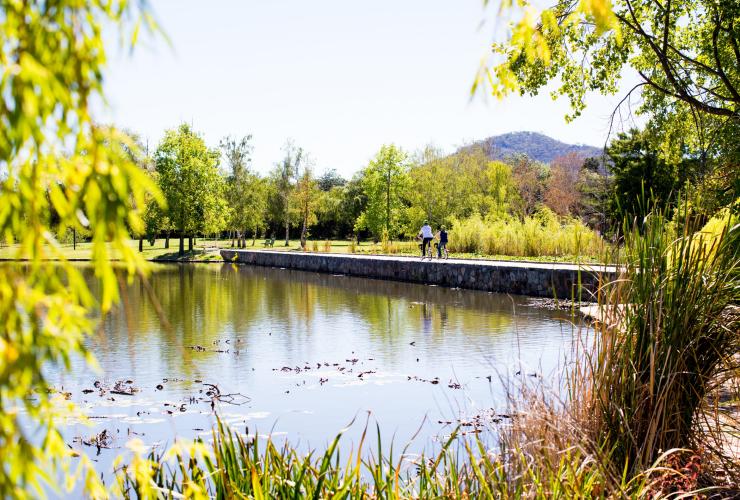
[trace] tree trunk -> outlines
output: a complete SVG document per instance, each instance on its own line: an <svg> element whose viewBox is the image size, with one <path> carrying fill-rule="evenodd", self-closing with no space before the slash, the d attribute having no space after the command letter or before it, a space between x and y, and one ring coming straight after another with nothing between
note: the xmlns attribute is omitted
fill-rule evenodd
<svg viewBox="0 0 740 500"><path fill-rule="evenodd" d="M191 252L193 251L193 238L194 237L190 236L188 238L188 251Z"/></svg>
<svg viewBox="0 0 740 500"><path fill-rule="evenodd" d="M180 232L179 243L179 249L178 254L179 256L183 256L184 254L184 235L182 231Z"/></svg>
<svg viewBox="0 0 740 500"><path fill-rule="evenodd" d="M306 244L307 222L307 218L304 214L302 225L300 240L301 247L305 252L306 248Z"/></svg>
<svg viewBox="0 0 740 500"><path fill-rule="evenodd" d="M167 249L169 248L169 243L170 235L168 230L166 233L165 243L164 248Z"/></svg>
<svg viewBox="0 0 740 500"><path fill-rule="evenodd" d="M289 222L286 215L285 230L285 245L286 247L289 246Z"/></svg>
<svg viewBox="0 0 740 500"><path fill-rule="evenodd" d="M143 252L143 237L140 237L139 240L139 251L140 253Z"/></svg>
<svg viewBox="0 0 740 500"><path fill-rule="evenodd" d="M73 250L76 250L76 230L74 227L72 231L73 233Z"/></svg>
<svg viewBox="0 0 740 500"><path fill-rule="evenodd" d="M386 231L388 238L390 234L390 192L391 182L390 169L388 172L386 196Z"/></svg>

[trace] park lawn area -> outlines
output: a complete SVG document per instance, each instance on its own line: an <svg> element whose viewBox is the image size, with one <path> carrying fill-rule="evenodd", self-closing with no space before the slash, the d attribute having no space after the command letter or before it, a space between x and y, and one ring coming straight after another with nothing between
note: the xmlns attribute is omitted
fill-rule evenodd
<svg viewBox="0 0 740 500"><path fill-rule="evenodd" d="M198 239L193 252L187 252L187 240L185 244L186 252L181 258L177 255L178 251L179 239L171 238L169 244L169 248L165 248L165 239L157 239L152 246L148 241L144 241L142 253L145 259L155 261L220 261L221 257L219 253L219 249L229 247L231 241L207 239ZM63 257L70 260L90 260L92 255L92 245L88 242L78 242L75 249L71 243L60 244ZM0 246L0 259L7 260L24 260L26 256L18 255L18 245L5 246ZM129 240L128 244L132 248L138 250L139 240ZM56 260L53 256L49 256L49 260ZM113 259L117 258L113 250Z"/></svg>
<svg viewBox="0 0 740 500"><path fill-rule="evenodd" d="M171 237L169 248L165 248L165 239L157 239L153 246L144 240L143 255L145 259L153 261L209 262L222 260L218 250L232 248L231 240L197 239L192 253L186 251L182 258L177 255L179 240ZM353 245L349 240L308 240L307 245L307 252L373 255L394 255L415 257L420 256L417 242L411 241L394 242L383 248L383 244L365 241ZM531 256L487 255L467 253L450 253L450 258L543 262L574 262L597 263L603 260L595 256ZM72 260L91 260L91 244L87 242L78 242L75 249L72 244L60 244L64 258ZM301 252L299 240L291 240L286 247L283 240L277 240L269 251L288 251ZM0 260L24 260L23 256L17 256L18 246L0 246ZM264 240L260 239L253 242L248 239L246 249L257 250L265 249ZM130 248L138 249L139 240L129 240Z"/></svg>

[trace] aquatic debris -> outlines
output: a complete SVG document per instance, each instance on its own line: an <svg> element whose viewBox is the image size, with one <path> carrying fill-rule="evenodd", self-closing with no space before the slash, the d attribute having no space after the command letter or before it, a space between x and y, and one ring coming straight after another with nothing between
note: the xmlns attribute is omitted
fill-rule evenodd
<svg viewBox="0 0 740 500"><path fill-rule="evenodd" d="M157 390L163 390L164 386L162 384L158 384L156 387Z"/></svg>
<svg viewBox="0 0 740 500"><path fill-rule="evenodd" d="M192 350L200 352L204 352L208 350L204 347L199 345L190 345L192 346L187 346Z"/></svg>
<svg viewBox="0 0 740 500"><path fill-rule="evenodd" d="M451 379L448 384L448 388L457 389L461 389L461 384L454 382Z"/></svg>
<svg viewBox="0 0 740 500"><path fill-rule="evenodd" d="M65 400L67 400L71 399L72 393L64 390L63 386L60 391L52 387L47 387L45 390L47 394L53 394L57 393L61 395Z"/></svg>
<svg viewBox="0 0 740 500"><path fill-rule="evenodd" d="M97 454L100 454L101 449L110 449L112 445L113 439L112 435L105 429L99 433L87 439L81 437L77 437L72 440L78 442L84 445L89 446L93 446L97 448Z"/></svg>
<svg viewBox="0 0 740 500"><path fill-rule="evenodd" d="M322 385L327 382L328 382L329 379L327 378L321 378L319 379L320 385Z"/></svg>
<svg viewBox="0 0 740 500"><path fill-rule="evenodd" d="M439 377L435 377L432 379L426 379L416 376L407 376L407 380L410 381L412 380L417 381L428 383L435 385L439 384Z"/></svg>
<svg viewBox="0 0 740 500"><path fill-rule="evenodd" d="M110 393L115 394L122 395L133 396L135 392L138 392L138 389L133 386L133 381L129 380L124 381L117 381L114 386Z"/></svg>
<svg viewBox="0 0 740 500"><path fill-rule="evenodd" d="M87 394L94 392L96 392L92 389L84 389L83 388L82 393Z"/></svg>
<svg viewBox="0 0 740 500"><path fill-rule="evenodd" d="M205 394L211 398L211 404L212 410L215 406L216 401L234 405L242 405L251 401L251 398L240 393L233 393L225 394L221 393L219 387L215 384L204 383L203 385L209 388Z"/></svg>

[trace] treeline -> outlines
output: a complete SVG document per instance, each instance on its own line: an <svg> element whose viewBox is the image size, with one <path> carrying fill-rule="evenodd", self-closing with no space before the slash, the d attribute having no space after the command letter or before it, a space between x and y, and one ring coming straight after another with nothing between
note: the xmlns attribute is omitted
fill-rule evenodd
<svg viewBox="0 0 740 500"><path fill-rule="evenodd" d="M201 135L185 124L167 132L153 153L131 154L159 187L164 199L150 199L145 208L145 227L132 230L139 241L162 239L179 238L179 253L192 249L195 236L229 237L235 246L243 247L265 237L287 245L290 239L299 239L304 249L308 240L342 239L388 241L413 238L425 220L437 228L445 225L451 233L451 249L462 252L525 255L566 255L595 250L603 237L615 239L623 216L639 217L648 210L636 201L651 196L661 204L678 203L677 194L683 186L707 184L698 181L708 176L700 158L688 155L673 162L666 162L639 130L617 136L601 158L584 158L576 154L561 155L547 165L523 155L511 155L501 160L491 160L481 145L470 145L448 155L430 146L412 155L393 144L382 146L371 161L348 180L332 169L318 174L314 160L301 148L288 140L279 159L266 176L258 174L252 162L252 137L224 137L216 147L209 147ZM705 192L696 206L713 204ZM707 205L707 215L716 210Z"/></svg>
<svg viewBox="0 0 740 500"><path fill-rule="evenodd" d="M317 174L315 164L304 150L290 141L284 146L282 157L264 177L253 168L251 136L240 138L226 137L214 148L209 148L201 136L185 124L167 132L154 153L143 162L163 193L167 208L162 210L154 199L146 209L146 229L137 236L143 239L178 237L182 253L187 240L190 249L195 235L229 235L237 246L244 246L258 238L271 238L287 244L290 238L299 239L304 248L308 239L356 239L393 240L414 237L425 220L437 227L444 225L453 228L473 218L484 221L526 220L544 211L561 217L593 219L598 226L601 200L593 194L601 184L598 159L584 160L575 155L562 157L548 165L534 161L524 155L512 156L502 161L489 160L482 147L471 146L449 156L430 146L413 156L393 144L382 146L373 159L350 179L344 179L334 169Z"/></svg>

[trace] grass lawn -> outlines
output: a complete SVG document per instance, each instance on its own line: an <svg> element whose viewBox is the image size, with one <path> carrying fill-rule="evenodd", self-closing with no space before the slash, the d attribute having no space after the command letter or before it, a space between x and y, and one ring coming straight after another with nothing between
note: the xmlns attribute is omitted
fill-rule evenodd
<svg viewBox="0 0 740 500"><path fill-rule="evenodd" d="M178 258L178 251L179 239L171 238L169 244L169 248L165 248L165 239L157 239L152 246L148 241L144 241L143 248L143 255L147 260L172 261L220 261L221 257L218 251L230 245L230 241L217 241L210 239L198 239L193 252L187 252L187 240L185 244L186 252L182 258ZM88 242L78 242L75 249L72 244L61 244L62 254L66 259L77 260L89 260L92 253L91 249L92 245ZM24 255L18 255L18 246L0 246L0 259L25 259ZM129 240L129 247L138 250L139 240Z"/></svg>
<svg viewBox="0 0 740 500"><path fill-rule="evenodd" d="M186 252L182 258L177 256L179 240L171 237L169 248L165 248L165 239L157 239L152 246L145 240L143 246L143 255L147 260L158 261L192 261L205 262L221 260L219 249L231 248L231 240L197 239L193 252ZM387 255L420 256L417 242L397 242L384 249L380 243L365 241L353 245L347 240L313 241L309 240L307 246L308 252L352 253L368 255ZM525 256L465 254L450 253L450 257L466 259L549 262L600 262L596 256ZM61 244L62 252L65 258L75 260L89 260L91 256L91 244L87 242L78 242L75 249L71 244ZM24 259L18 255L18 246L0 246L0 259L7 260ZM299 240L291 240L288 246L284 246L284 241L277 240L270 251L301 251ZM256 240L253 245L251 240L248 240L246 249L264 249L264 240ZM129 240L131 248L138 249L139 240Z"/></svg>

